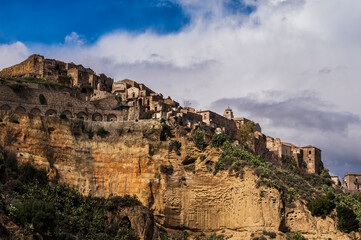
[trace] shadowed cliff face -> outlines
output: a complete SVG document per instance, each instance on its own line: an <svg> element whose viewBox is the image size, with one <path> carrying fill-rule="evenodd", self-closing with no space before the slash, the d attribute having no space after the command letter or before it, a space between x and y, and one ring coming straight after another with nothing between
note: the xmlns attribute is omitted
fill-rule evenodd
<svg viewBox="0 0 361 240"><path fill-rule="evenodd" d="M200 152L186 137L180 137L176 134L174 138L183 143L179 155L174 151L169 151L169 141L161 141L162 125L156 120L143 120L136 122L89 122L62 120L0 110L0 144L8 151L16 152L19 160L23 162L30 162L39 167L44 167L48 170L50 177L73 185L84 194L99 196L136 194L142 203L153 211L156 221L169 229L188 229L194 232L218 232L236 239L248 239L252 233L264 230L278 232L278 239L285 239L285 235L278 230L300 231L309 239L350 239L336 230L335 222L330 218L314 218L301 202L297 202L290 207L282 202L279 192L275 189L263 187L257 189L256 184L258 179L251 170L246 170L243 179L224 171L214 175L208 169L206 163L210 161L216 162L220 154L216 150L207 148L204 152ZM161 172L161 165L172 165L175 170L172 174ZM103 138L95 133L102 127L111 133ZM90 129L96 134L90 139ZM199 159L201 154L206 156L206 160Z"/></svg>

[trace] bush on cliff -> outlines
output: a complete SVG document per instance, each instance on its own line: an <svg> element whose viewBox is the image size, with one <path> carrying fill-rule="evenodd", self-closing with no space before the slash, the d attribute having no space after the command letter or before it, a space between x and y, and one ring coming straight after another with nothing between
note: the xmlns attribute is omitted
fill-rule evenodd
<svg viewBox="0 0 361 240"><path fill-rule="evenodd" d="M353 231L358 231L359 227L359 221L355 218L357 217L355 213L350 209L347 207L343 206L339 206L336 208L338 220L338 226L337 224L338 229L344 232L349 233Z"/></svg>
<svg viewBox="0 0 361 240"><path fill-rule="evenodd" d="M211 146L215 148L218 148L222 147L224 143L228 140L229 140L229 138L226 134L222 132L223 133L218 134L214 134L212 138L212 141Z"/></svg>
<svg viewBox="0 0 361 240"><path fill-rule="evenodd" d="M204 138L204 131L199 129L198 129L194 132L193 136L193 140L195 144L198 149L203 150L206 146Z"/></svg>
<svg viewBox="0 0 361 240"><path fill-rule="evenodd" d="M296 231L297 232L293 232L293 233L287 235L287 240L306 240L306 239L301 233Z"/></svg>
<svg viewBox="0 0 361 240"><path fill-rule="evenodd" d="M109 135L110 134L109 131L106 130L102 127L97 130L97 135L101 137L102 138L103 138Z"/></svg>
<svg viewBox="0 0 361 240"><path fill-rule="evenodd" d="M319 216L324 217L328 215L332 212L335 207L335 204L331 198L326 196L321 196L307 203L306 207L307 206L313 216Z"/></svg>

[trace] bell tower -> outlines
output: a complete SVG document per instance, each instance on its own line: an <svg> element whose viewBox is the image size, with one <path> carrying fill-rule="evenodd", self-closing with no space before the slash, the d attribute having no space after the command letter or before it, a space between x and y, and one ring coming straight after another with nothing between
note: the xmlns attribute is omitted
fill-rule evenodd
<svg viewBox="0 0 361 240"><path fill-rule="evenodd" d="M223 116L228 119L232 120L234 117L232 109L230 109L229 105L227 109L225 109Z"/></svg>

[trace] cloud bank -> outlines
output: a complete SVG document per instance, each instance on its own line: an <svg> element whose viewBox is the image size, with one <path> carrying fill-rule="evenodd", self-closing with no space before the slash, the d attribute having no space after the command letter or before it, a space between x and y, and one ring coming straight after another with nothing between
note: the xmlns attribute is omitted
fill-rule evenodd
<svg viewBox="0 0 361 240"><path fill-rule="evenodd" d="M156 91L171 96L181 102L188 99L192 101L192 105L198 109L213 108L221 113L228 104L232 106L237 116L244 116L259 121L265 133L296 144L313 144L322 148L325 164L333 172L341 175L346 171L354 171L361 163L360 153L356 146L361 136L359 101L361 101L359 76L361 76L361 30L358 26L361 19L359 12L361 2L357 0L342 1L338 0L259 0L233 1L229 0L217 1L183 0L174 0L190 18L190 23L179 32L160 35L150 31L138 34L115 30L102 36L94 44L86 44L86 36L79 38L77 33L71 33L63 43L51 45L14 43L9 45L0 45L0 55L8 56L0 61L0 67L6 67L22 60L31 52L41 53L48 57L81 63L99 72L103 72L117 80L128 78L144 83Z"/></svg>

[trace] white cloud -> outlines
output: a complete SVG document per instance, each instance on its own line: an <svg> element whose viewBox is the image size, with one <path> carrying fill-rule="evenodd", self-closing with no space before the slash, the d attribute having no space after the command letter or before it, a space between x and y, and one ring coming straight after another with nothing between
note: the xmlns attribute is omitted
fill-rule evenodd
<svg viewBox="0 0 361 240"><path fill-rule="evenodd" d="M84 44L84 38L83 36L79 36L76 32L72 32L71 34L66 36L65 39L65 44L72 45L80 45Z"/></svg>
<svg viewBox="0 0 361 240"><path fill-rule="evenodd" d="M29 55L29 51L28 49L23 43L19 42L14 42L16 43L8 44L0 44L0 69L11 66L20 62L24 60Z"/></svg>
<svg viewBox="0 0 361 240"><path fill-rule="evenodd" d="M177 100L192 99L195 107L204 109L210 106L210 103L219 99L244 97L250 94L271 91L283 92L292 95L310 91L326 104L323 109L343 113L351 112L357 116L361 115L359 104L361 100L359 75L361 77L361 27L359 29L361 1L357 0L342 1L338 0L247 0L247 2L257 6L257 10L249 16L228 13L221 1L212 0L205 2L198 0L173 0L182 6L185 12L191 16L192 22L180 32L166 35L158 35L150 31L140 34L133 34L117 31L104 35L93 45L81 45L83 40L75 32L67 36L65 42L70 44L51 46L31 46L32 50L53 58L80 63L99 72L104 72L117 80L128 78L144 83L156 91L171 96ZM282 128L264 118L265 123L260 122L266 132L296 143L315 140L323 150L324 157L335 153L334 146L343 151L348 151L348 156L357 156L356 146L352 143L361 137L357 132L361 132L360 126L355 125L346 137L341 138L337 135L324 133L324 129L308 131L301 129ZM270 101L273 97L260 95L261 100ZM338 173L342 171L340 167L331 171ZM245 112L236 111L236 115L242 116ZM349 163L361 160L354 157ZM257 116L250 112L249 118ZM337 160L325 160L330 162Z"/></svg>

